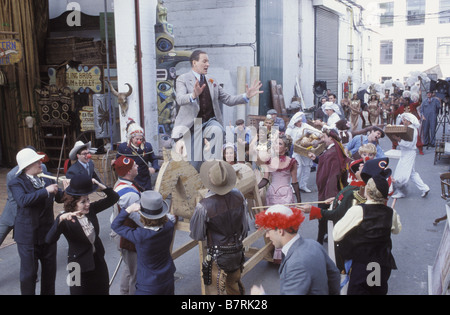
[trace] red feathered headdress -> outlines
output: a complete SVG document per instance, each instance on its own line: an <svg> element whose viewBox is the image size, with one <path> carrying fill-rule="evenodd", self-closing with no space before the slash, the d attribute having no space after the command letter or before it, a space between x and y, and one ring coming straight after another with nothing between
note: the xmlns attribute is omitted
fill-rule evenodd
<svg viewBox="0 0 450 315"><path fill-rule="evenodd" d="M259 228L272 229L283 229L292 232L297 231L301 224L305 219L305 217L300 209L296 208L289 208L279 205L275 205L277 206L273 206L267 210L256 215L255 219L255 223Z"/></svg>

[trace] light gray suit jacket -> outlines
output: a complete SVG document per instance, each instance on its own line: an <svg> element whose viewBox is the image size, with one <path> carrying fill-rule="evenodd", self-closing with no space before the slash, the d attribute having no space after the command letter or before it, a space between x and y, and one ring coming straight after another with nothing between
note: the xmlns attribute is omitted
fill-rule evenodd
<svg viewBox="0 0 450 315"><path fill-rule="evenodd" d="M194 124L194 120L198 115L200 109L198 100L191 102L190 97L196 82L196 78L192 70L189 72L179 76L176 82L176 100L180 108L175 121L172 133L172 138L176 139L182 137ZM225 92L218 82L214 80L207 75L206 79L210 92L215 116L218 122L223 126L223 116L220 107L220 102L228 106L234 106L248 103L243 94L235 96L233 96Z"/></svg>
<svg viewBox="0 0 450 315"><path fill-rule="evenodd" d="M279 268L280 278L280 295L340 295L340 273L334 262L330 258L322 246L317 242L313 240L300 237L290 248L286 256L283 260Z"/></svg>

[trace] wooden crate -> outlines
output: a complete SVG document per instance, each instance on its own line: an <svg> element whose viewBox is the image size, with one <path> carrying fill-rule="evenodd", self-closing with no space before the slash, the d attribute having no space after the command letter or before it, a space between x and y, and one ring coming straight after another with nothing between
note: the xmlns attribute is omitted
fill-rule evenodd
<svg viewBox="0 0 450 315"><path fill-rule="evenodd" d="M96 172L104 184L109 187L113 187L117 179L117 176L113 169L111 165L111 161L115 159L117 152L112 150L108 155L106 154L92 155L92 160L94 163Z"/></svg>
<svg viewBox="0 0 450 315"><path fill-rule="evenodd" d="M400 125L393 125L389 126L389 125L385 127L385 133L389 138L392 142L396 140L393 140L392 136L395 135L399 136L402 140L408 141L412 141L414 136L414 129L406 126Z"/></svg>

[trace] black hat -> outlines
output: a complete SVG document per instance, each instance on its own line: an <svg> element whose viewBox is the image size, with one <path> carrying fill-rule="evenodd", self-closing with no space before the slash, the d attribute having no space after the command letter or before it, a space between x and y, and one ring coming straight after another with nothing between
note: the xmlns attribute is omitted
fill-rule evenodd
<svg viewBox="0 0 450 315"><path fill-rule="evenodd" d="M388 182L385 178L380 175L376 175L373 177L372 178L375 183L377 189L383 196L386 200L388 198L389 190L389 186Z"/></svg>
<svg viewBox="0 0 450 315"><path fill-rule="evenodd" d="M388 167L389 162L389 158L380 158L378 159L370 160L365 163L363 169L361 173L361 177L366 184L370 178L374 178L378 175L382 178L387 179L392 174L392 170Z"/></svg>
<svg viewBox="0 0 450 315"><path fill-rule="evenodd" d="M79 174L81 175L77 175L70 180L70 184L65 191L68 194L74 196L85 196L90 194L96 191L98 187L98 185L97 184L93 184L92 179L89 175L85 174Z"/></svg>

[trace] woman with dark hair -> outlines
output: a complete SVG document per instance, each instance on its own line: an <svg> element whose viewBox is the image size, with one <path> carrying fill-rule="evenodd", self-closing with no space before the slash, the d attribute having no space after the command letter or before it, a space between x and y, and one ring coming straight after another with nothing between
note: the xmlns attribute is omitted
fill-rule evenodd
<svg viewBox="0 0 450 315"><path fill-rule="evenodd" d="M274 155L279 154L271 158L267 163L265 174L257 187L261 188L269 184L266 195L266 202L268 206L279 204L290 204L295 202L296 199L299 204L301 201L300 189L297 176L297 169L298 165L297 160L288 156L289 151L292 144L292 138L287 135L280 135L277 144L272 144ZM274 260L276 263L281 262L281 250L275 250L274 256Z"/></svg>
<svg viewBox="0 0 450 315"><path fill-rule="evenodd" d="M62 233L65 236L69 245L68 254L68 269L72 271L70 275L70 295L109 295L109 275L107 265L104 258L105 251L101 240L99 237L100 227L97 214L113 206L119 199L119 195L111 188L109 188L96 180L85 174L80 174L71 179L69 187L65 191L63 199L65 212L58 215L51 229L46 236L46 243L56 242ZM107 195L104 199L91 203L88 196L98 189Z"/></svg>

